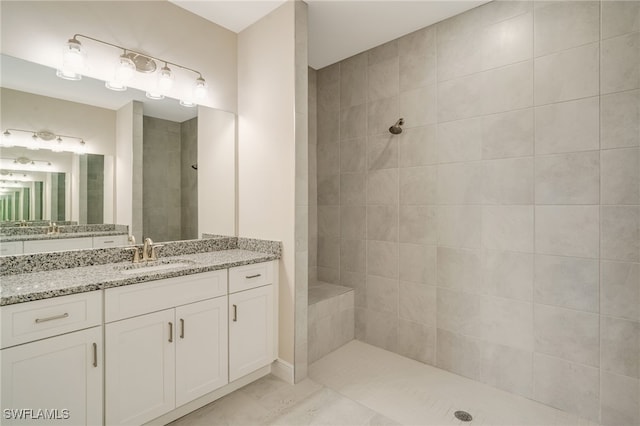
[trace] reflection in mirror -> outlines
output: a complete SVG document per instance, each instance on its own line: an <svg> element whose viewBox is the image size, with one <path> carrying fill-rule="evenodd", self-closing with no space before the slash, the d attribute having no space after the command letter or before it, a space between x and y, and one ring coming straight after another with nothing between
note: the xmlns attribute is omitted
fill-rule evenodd
<svg viewBox="0 0 640 426"><path fill-rule="evenodd" d="M28 157L49 162L55 167L57 156L66 155L67 168L38 171L27 191L8 189L6 201L0 193L0 213L5 220L45 220L69 221L82 224L101 223L126 225L139 242L146 236L159 241L197 238L203 232L235 236L235 114L206 107L185 108L176 99L148 100L143 92L130 88L122 92L107 91L104 82L87 77L71 82L56 77L54 69L13 57L0 55L1 77L0 92L2 133L6 128L29 129L34 132L73 135L86 141L83 155L69 148L57 153L44 144L35 152L1 137L0 154L9 158ZM214 187L198 187L199 178L202 182L216 182ZM56 186L55 210L51 192L54 182ZM64 173L64 185L60 176L51 173ZM33 143L32 134L27 134L26 139ZM198 113L206 118L198 120Z"/></svg>

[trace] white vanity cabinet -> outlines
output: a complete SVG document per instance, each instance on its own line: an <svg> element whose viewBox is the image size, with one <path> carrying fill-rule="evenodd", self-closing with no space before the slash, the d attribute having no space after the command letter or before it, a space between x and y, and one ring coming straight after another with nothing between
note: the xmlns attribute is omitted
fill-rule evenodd
<svg viewBox="0 0 640 426"><path fill-rule="evenodd" d="M88 249L93 248L93 237L81 237L79 238L55 238L43 240L27 240L23 242L25 254L37 253L44 252L61 251L81 249Z"/></svg>
<svg viewBox="0 0 640 426"><path fill-rule="evenodd" d="M93 248L102 248L117 247L126 246L128 243L128 235L114 235L110 236L93 236Z"/></svg>
<svg viewBox="0 0 640 426"><path fill-rule="evenodd" d="M275 360L274 301L273 281L274 273L274 262L268 262L231 268L229 270L229 381L233 381L269 364Z"/></svg>
<svg viewBox="0 0 640 426"><path fill-rule="evenodd" d="M105 381L106 425L128 424L139 424L149 421L201 396L228 384L227 291L227 270L216 271L105 290L105 358L106 366Z"/></svg>
<svg viewBox="0 0 640 426"><path fill-rule="evenodd" d="M23 254L23 241L8 241L6 242L0 242L0 255L14 255Z"/></svg>
<svg viewBox="0 0 640 426"><path fill-rule="evenodd" d="M2 348L0 352L1 377L0 404L3 409L21 410L22 420L7 417L7 413L3 411L0 421L2 425L19 424L101 425L103 420L103 373L102 298L98 291L0 307L2 322ZM21 411L14 411L14 416L19 416Z"/></svg>

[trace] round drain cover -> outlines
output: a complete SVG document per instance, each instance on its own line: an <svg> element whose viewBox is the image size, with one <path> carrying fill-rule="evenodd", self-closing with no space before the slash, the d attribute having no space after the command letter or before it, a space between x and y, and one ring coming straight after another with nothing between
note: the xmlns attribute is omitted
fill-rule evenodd
<svg viewBox="0 0 640 426"><path fill-rule="evenodd" d="M472 421L473 417L468 413L464 411L456 411L454 414L455 417L460 420L464 422L468 422Z"/></svg>

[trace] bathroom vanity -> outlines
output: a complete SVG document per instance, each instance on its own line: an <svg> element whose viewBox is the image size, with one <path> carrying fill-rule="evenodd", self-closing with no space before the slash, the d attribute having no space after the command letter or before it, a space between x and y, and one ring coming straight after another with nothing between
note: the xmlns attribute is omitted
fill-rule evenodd
<svg viewBox="0 0 640 426"><path fill-rule="evenodd" d="M0 359L2 375L0 398L3 409L48 409L57 424L165 424L269 373L271 363L276 359L278 255L239 249L231 249L163 258L156 262L145 264L117 263L2 276ZM43 424L42 420L16 421L3 412L1 424ZM40 284L46 277L53 285Z"/></svg>

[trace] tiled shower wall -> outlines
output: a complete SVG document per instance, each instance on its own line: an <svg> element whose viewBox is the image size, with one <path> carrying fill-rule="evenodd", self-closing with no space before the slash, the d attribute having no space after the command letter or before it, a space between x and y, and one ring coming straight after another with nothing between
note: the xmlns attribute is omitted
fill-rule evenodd
<svg viewBox="0 0 640 426"><path fill-rule="evenodd" d="M196 163L197 155L197 118L181 123L147 116L143 116L143 192L143 238L149 237L156 241L173 241L190 238L197 238L197 173L190 165ZM184 208L193 208L183 217Z"/></svg>
<svg viewBox="0 0 640 426"><path fill-rule="evenodd" d="M356 337L372 344L606 424L638 425L640 414L640 2L503 2L488 4L317 71L318 279L356 288ZM386 130L401 116L406 121L402 135L393 136Z"/></svg>

